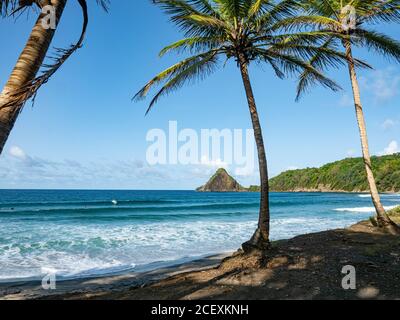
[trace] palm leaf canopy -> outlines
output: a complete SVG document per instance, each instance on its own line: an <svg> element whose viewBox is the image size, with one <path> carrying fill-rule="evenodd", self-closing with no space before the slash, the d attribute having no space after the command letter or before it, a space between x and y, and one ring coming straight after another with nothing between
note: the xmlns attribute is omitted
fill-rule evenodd
<svg viewBox="0 0 400 320"><path fill-rule="evenodd" d="M300 6L306 14L296 19L286 19L281 26L288 30L312 30L330 33L340 40L347 40L357 46L366 47L378 53L390 58L400 61L400 42L380 32L375 31L371 28L375 23L390 22L400 22L400 0L306 0L300 0ZM353 28L349 28L344 22L351 9L354 13L355 24Z"/></svg>
<svg viewBox="0 0 400 320"><path fill-rule="evenodd" d="M5 16L13 15L18 12L21 11L26 10L27 8L35 6L40 7L40 0L0 0L0 16L7 17ZM107 10L109 2L109 0L96 0L96 1L103 9Z"/></svg>
<svg viewBox="0 0 400 320"><path fill-rule="evenodd" d="M88 8L86 0L76 0L82 10L83 20L81 33L78 41L67 48L55 48L56 54L48 58L54 62L52 63L42 65L42 73L17 91L13 93L12 97L5 105L1 105L0 108L14 106L19 109L31 98L34 104L35 98L40 87L47 83L50 79L70 57L77 50L82 47L85 37L89 20ZM0 15L4 17L10 16L14 16L16 13L24 11L31 7L41 7L41 0L0 0ZM102 7L106 11L108 10L109 0L96 0L96 3Z"/></svg>
<svg viewBox="0 0 400 320"><path fill-rule="evenodd" d="M400 0L298 0L300 12L298 16L285 19L279 23L280 27L287 31L295 32L306 31L321 32L331 35L327 43L336 46L342 43L347 42L356 46L363 47L389 58L400 61L400 42L384 34L371 29L372 25L381 22L400 22ZM298 89L298 97L304 92L310 81L308 71L305 71L300 77L300 81ZM320 56L318 54L310 59L310 64L314 65L318 64L320 60ZM349 14L353 15L353 25L348 24ZM365 63L358 61L358 66L371 67Z"/></svg>
<svg viewBox="0 0 400 320"><path fill-rule="evenodd" d="M161 8L179 28L185 37L161 50L160 56L170 53L185 54L186 58L160 73L151 80L135 95L134 99L138 100L146 97L152 87L157 86L161 87L156 93L151 101L147 113L152 108L159 98L172 92L187 83L198 79L202 79L224 65L223 61L234 59L237 63L244 62L248 64L252 62L269 64L279 78L295 74L299 75L306 70L308 74L308 84L318 82L327 87L337 91L340 87L336 83L324 76L321 70L328 66L337 66L342 63L345 57L331 43L325 44L331 34L317 31L291 32L282 32L282 21L296 18L297 2L290 0L277 1L265 0L154 0L153 2ZM318 62L314 65L304 62L319 54Z"/></svg>
<svg viewBox="0 0 400 320"><path fill-rule="evenodd" d="M380 22L400 21L400 0L300 0L299 2L310 14L317 16L328 17L339 21L347 8L354 8L357 18L359 24L363 23Z"/></svg>
<svg viewBox="0 0 400 320"><path fill-rule="evenodd" d="M19 2L19 0L0 0L0 15L3 16L7 16L10 12L14 11L17 7Z"/></svg>

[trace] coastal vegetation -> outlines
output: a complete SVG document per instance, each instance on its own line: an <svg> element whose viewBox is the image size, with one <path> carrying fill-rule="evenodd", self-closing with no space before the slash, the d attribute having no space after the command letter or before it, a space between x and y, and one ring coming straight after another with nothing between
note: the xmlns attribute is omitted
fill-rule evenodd
<svg viewBox="0 0 400 320"><path fill-rule="evenodd" d="M270 190L276 192L348 192L365 193L369 192L369 186L364 166L363 158L349 158L326 164L318 168L310 168L291 170L285 171L273 178L269 179ZM383 156L374 156L371 158L372 168L375 173L377 185L381 192L394 193L400 193L400 153ZM260 186L254 185L247 188L243 186L227 173L226 169L220 168L216 172L205 185L197 189L197 191L204 192L260 192Z"/></svg>
<svg viewBox="0 0 400 320"><path fill-rule="evenodd" d="M57 29L58 24L63 14L67 1L68 0L0 0L0 17L10 17L19 16L22 12L31 10L30 8L39 9L33 11L38 17L27 42L8 80L0 94L0 154L2 153L4 146L15 123L26 102L30 99L34 99L40 87L49 81L49 80L72 54L82 46L88 23L88 10L86 0L79 0L78 2L82 10L83 18L82 32L78 41L66 49L58 48L52 64L44 64L46 56ZM41 9L50 5L53 7L56 18L56 26L43 27L43 24L49 14L47 11ZM95 0L106 10L108 0ZM43 72L39 75L41 68Z"/></svg>
<svg viewBox="0 0 400 320"><path fill-rule="evenodd" d="M291 170L284 172L270 180L271 191L320 191L369 192L369 186L364 166L363 158L349 158L342 160L327 164L319 168L309 168L297 170ZM386 156L375 156L371 158L372 168L375 174L378 189L382 192L400 192L400 154L395 154Z"/></svg>
<svg viewBox="0 0 400 320"><path fill-rule="evenodd" d="M397 207L389 211L388 210L388 214L392 217L397 218L395 219L400 220L400 206ZM400 221L399 222L400 224Z"/></svg>
<svg viewBox="0 0 400 320"><path fill-rule="evenodd" d="M136 94L135 99L145 98L154 86L161 86L150 102L147 114L161 97L166 95L197 79L202 79L224 65L223 61L233 60L240 72L246 96L257 147L261 186L259 219L257 229L249 241L243 244L244 249L265 249L269 247L270 218L268 172L266 153L257 107L249 72L249 66L265 63L271 67L279 79L291 75L299 75L305 72L308 80L304 87L314 83L320 83L324 86L337 91L339 86L320 71L327 66L337 65L345 59L345 55L336 51L330 45L320 46L321 42L326 38L326 34L319 32L283 32L281 28L299 18L296 14L298 4L294 1L284 0L279 2L254 0L207 0L191 1L157 0L153 1L170 17L171 22L178 26L184 34L184 38L162 49L159 56L172 52L190 55L154 77ZM320 56L319 64L312 64L304 62L317 54Z"/></svg>

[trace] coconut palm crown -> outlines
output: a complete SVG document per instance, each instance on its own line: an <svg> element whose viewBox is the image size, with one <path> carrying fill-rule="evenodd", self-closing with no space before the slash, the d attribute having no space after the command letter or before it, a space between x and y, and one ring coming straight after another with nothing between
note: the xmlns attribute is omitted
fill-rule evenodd
<svg viewBox="0 0 400 320"><path fill-rule="evenodd" d="M54 56L52 56L48 64L44 63L50 45L55 34L55 28L44 28L42 23L49 13L45 10L47 5L53 7L56 20L56 30L68 0L0 0L0 17L4 18L9 17L18 17L25 12L31 9L37 14L37 19L26 45L21 53L13 70L8 80L0 94L0 154L1 154L16 121L26 102L30 99L34 102L37 93L40 87L49 81L49 80L71 56L75 52L82 47L89 20L88 13L88 9L86 0L76 0L82 9L83 19L82 31L78 41L67 48L56 48ZM98 4L107 9L108 0L96 0Z"/></svg>
<svg viewBox="0 0 400 320"><path fill-rule="evenodd" d="M338 90L339 86L321 73L321 69L317 69L304 61L317 52L322 55L325 66L330 64L337 65L344 56L330 47L321 48L317 45L326 38L326 34L318 32L309 32L285 34L277 32L287 18L292 16L295 20L296 5L294 1L282 1L278 3L268 0L155 0L151 2L158 5L171 17L171 21L179 26L185 37L161 50L160 57L171 51L179 53L188 53L195 54L185 59L165 70L152 79L135 97L139 99L145 97L153 86L163 84L160 90L154 97L149 106L148 112L161 96L180 88L182 84L197 78L203 78L222 66L227 59L234 59L239 63L264 62L270 65L276 74L280 78L307 70L314 81L318 82L331 89Z"/></svg>
<svg viewBox="0 0 400 320"><path fill-rule="evenodd" d="M286 19L280 25L287 31L312 30L315 32L321 32L328 36L330 34L325 44L337 46L338 44L362 47L365 47L376 53L380 54L388 58L400 61L400 42L383 33L371 29L371 26L384 22L400 22L400 0L298 0L299 16ZM311 61L311 65L318 65L319 58L317 54ZM305 91L305 87L300 84L298 92L298 98ZM302 75L301 81L307 81L306 73ZM364 62L364 67L369 67Z"/></svg>
<svg viewBox="0 0 400 320"><path fill-rule="evenodd" d="M316 82L336 91L340 88L336 83L325 76L321 71L328 66L338 66L346 57L330 45L322 46L328 36L322 32L309 31L305 32L289 33L280 32L284 21L289 18L295 19L297 5L294 1L286 0L278 2L269 0L156 0L152 2L160 7L170 18L171 22L178 26L183 34L184 38L162 49L159 56L170 52L185 54L185 58L157 75L151 80L136 94L135 99L145 98L153 87L159 86L147 109L147 114L161 97L170 93L188 83L205 77L225 65L226 61L233 58L240 70L248 102L258 152L261 187L261 195L260 212L258 228L251 240L245 244L244 248L256 247L263 249L269 244L269 192L267 164L262 132L250 79L248 66L252 63L267 63L280 79L290 75L298 75L307 70L308 85ZM321 56L319 66L304 62L317 54Z"/></svg>
<svg viewBox="0 0 400 320"><path fill-rule="evenodd" d="M48 82L50 78L54 75L72 54L77 50L82 47L86 32L89 20L87 1L85 0L76 0L82 9L83 21L81 34L77 42L68 48L55 48L56 54L52 57L53 63L43 65L44 69L42 74L36 78L25 84L25 86L16 92L13 93L13 99L9 99L6 104L0 106L0 108L5 108L14 105L23 106L25 102L31 98L35 98L37 92L42 85ZM48 0L0 0L0 16L5 17L13 16L12 17L21 15L24 12L30 9L41 8L46 5L50 5L53 3ZM107 11L109 0L95 0L103 9Z"/></svg>

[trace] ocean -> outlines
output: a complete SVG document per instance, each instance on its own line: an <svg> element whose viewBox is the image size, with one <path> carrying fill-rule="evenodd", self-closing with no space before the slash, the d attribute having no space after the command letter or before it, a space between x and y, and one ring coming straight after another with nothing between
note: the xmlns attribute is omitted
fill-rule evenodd
<svg viewBox="0 0 400 320"><path fill-rule="evenodd" d="M59 280L135 271L143 271L187 261L208 255L235 250L253 234L257 221L259 193L197 193L193 191L122 191L0 190L0 281L11 281L41 279L45 274L55 273ZM273 240L289 238L301 234L348 226L372 215L374 211L369 195L359 194L320 193L271 193L271 236ZM384 194L381 199L388 210L400 204L400 195Z"/></svg>

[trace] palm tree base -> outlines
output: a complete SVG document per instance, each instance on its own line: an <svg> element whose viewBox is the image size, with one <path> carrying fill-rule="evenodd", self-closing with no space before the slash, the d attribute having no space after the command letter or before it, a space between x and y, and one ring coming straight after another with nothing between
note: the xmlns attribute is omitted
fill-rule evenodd
<svg viewBox="0 0 400 320"><path fill-rule="evenodd" d="M269 240L269 239L264 236L263 237L263 232L258 228L250 240L242 244L242 248L245 254L246 253L247 254L256 251L266 251L270 249L271 248L271 244Z"/></svg>
<svg viewBox="0 0 400 320"><path fill-rule="evenodd" d="M394 222L385 214L385 216L378 216L377 219L377 223L378 227L393 235L400 235L400 226L398 225Z"/></svg>

